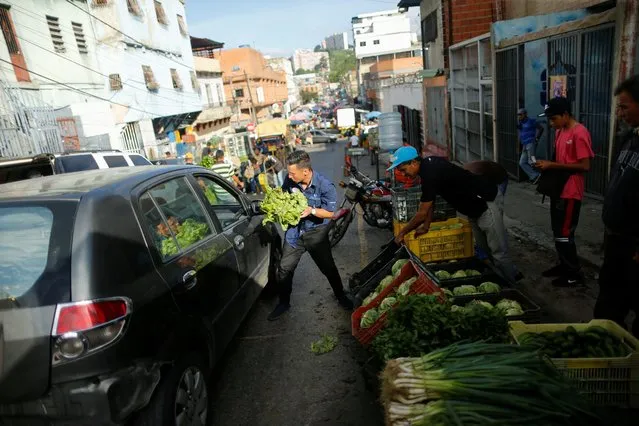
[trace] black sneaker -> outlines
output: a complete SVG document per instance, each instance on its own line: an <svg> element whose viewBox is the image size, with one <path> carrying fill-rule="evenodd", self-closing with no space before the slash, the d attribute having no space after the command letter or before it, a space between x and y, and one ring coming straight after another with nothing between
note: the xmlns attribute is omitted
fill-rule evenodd
<svg viewBox="0 0 639 426"><path fill-rule="evenodd" d="M277 319L284 314L290 309L290 304L278 303L278 304L273 311L269 314L267 318L269 321L273 321Z"/></svg>
<svg viewBox="0 0 639 426"><path fill-rule="evenodd" d="M565 269L563 265L559 264L549 269L542 272L542 276L545 277L556 277L560 276L564 273Z"/></svg>
<svg viewBox="0 0 639 426"><path fill-rule="evenodd" d="M338 296L338 301L340 305L341 306L347 310L353 310L354 306L354 304L352 300L346 294L339 297Z"/></svg>
<svg viewBox="0 0 639 426"><path fill-rule="evenodd" d="M552 285L555 287L565 288L576 287L584 285L584 280L582 276L578 274L571 274L562 276L556 278L552 281Z"/></svg>

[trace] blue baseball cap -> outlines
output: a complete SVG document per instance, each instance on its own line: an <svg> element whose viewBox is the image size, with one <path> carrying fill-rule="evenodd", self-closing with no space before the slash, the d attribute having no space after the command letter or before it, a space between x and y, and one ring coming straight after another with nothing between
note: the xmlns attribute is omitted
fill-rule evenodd
<svg viewBox="0 0 639 426"><path fill-rule="evenodd" d="M418 158L419 156L417 151L414 147L410 146L405 146L397 149L391 158L393 162L387 170L389 171L394 169L402 164Z"/></svg>

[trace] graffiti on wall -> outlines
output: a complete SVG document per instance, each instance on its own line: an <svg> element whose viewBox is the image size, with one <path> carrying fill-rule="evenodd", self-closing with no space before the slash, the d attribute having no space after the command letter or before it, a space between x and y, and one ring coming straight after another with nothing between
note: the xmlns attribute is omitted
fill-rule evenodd
<svg viewBox="0 0 639 426"><path fill-rule="evenodd" d="M496 22L492 24L492 30L493 44L498 47L502 41L518 36L536 32L551 27L557 26L565 23L579 20L584 18L590 14L587 9L575 10L555 13L546 15L530 16L515 19Z"/></svg>

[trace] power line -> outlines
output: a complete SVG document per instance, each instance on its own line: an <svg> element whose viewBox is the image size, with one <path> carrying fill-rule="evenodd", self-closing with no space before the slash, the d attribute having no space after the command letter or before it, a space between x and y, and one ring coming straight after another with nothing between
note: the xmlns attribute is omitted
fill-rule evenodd
<svg viewBox="0 0 639 426"><path fill-rule="evenodd" d="M73 0L65 0L70 4L88 15L98 21L121 34L125 36L134 42L146 48L151 48L148 47L142 42L123 32L117 28L106 22L97 17L81 7L74 3ZM167 56L168 59L180 65L189 69L190 70L194 71L193 68L172 58Z"/></svg>
<svg viewBox="0 0 639 426"><path fill-rule="evenodd" d="M31 16L43 23L47 22L40 16L33 13L32 12L17 5L12 5L12 8L15 7L19 13ZM49 39L51 34L42 32L21 23L19 28L23 28ZM141 65L145 65L145 62L138 56L125 49L123 52L136 60ZM97 51L93 53L101 60L107 60L113 64L115 63L109 56L99 56ZM71 30L64 27L60 27L61 30L68 34L73 38L75 37L75 33ZM96 45L101 43L97 38L90 36L92 35L83 34L86 38L94 41ZM146 85L146 82L133 79L127 79L130 81L138 83L142 85ZM74 50L81 54L76 46L71 43L67 43L68 45L73 46ZM186 93L185 95L200 97L195 93ZM66 59L67 59L64 55L58 55ZM22 38L16 35L18 38ZM44 49L43 47L39 46ZM53 53L52 51L48 50Z"/></svg>
<svg viewBox="0 0 639 426"><path fill-rule="evenodd" d="M50 50L36 43L22 37L16 36L19 39L37 47L48 52L53 54L74 64L97 74L110 79L110 76L83 64L75 61L52 50ZM134 89L149 94L148 90L136 86L129 83L122 82L123 85L126 85ZM175 98L170 98L157 94L153 94L153 96L171 101L175 101ZM172 106L173 104L163 105L164 106Z"/></svg>
<svg viewBox="0 0 639 426"><path fill-rule="evenodd" d="M109 103L127 108L129 109L158 117L162 117L164 116L152 113L145 110L139 109L135 107L116 102L110 100L74 87L51 78L44 75L31 70L27 68L13 63L4 59L0 58L0 61L12 66L12 67L21 69L30 73L38 76L47 80L76 92L80 93L86 96L92 97Z"/></svg>

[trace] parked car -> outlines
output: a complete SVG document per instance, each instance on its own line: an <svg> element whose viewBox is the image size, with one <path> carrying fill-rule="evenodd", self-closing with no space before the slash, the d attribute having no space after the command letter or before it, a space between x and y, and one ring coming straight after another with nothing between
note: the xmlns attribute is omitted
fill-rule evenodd
<svg viewBox="0 0 639 426"><path fill-rule="evenodd" d="M4 425L21 424L130 424L148 426L211 425L210 372L273 273L281 242L274 226L263 227L258 201L251 202L219 176L200 166L149 166L87 171L5 184L0 192L0 423Z"/></svg>
<svg viewBox="0 0 639 426"><path fill-rule="evenodd" d="M184 160L184 158L169 158L167 159L162 159L154 161L153 164L158 165L184 165L186 164Z"/></svg>
<svg viewBox="0 0 639 426"><path fill-rule="evenodd" d="M51 153L41 154L29 157L10 159L0 159L0 184L38 177L56 174L98 169L151 165L150 161L140 154L123 153L117 150L97 150L95 151L82 151L63 153Z"/></svg>
<svg viewBox="0 0 639 426"><path fill-rule="evenodd" d="M313 143L335 143L337 140L337 135L326 133L325 131L317 129L312 129L314 130L310 130L313 140Z"/></svg>

